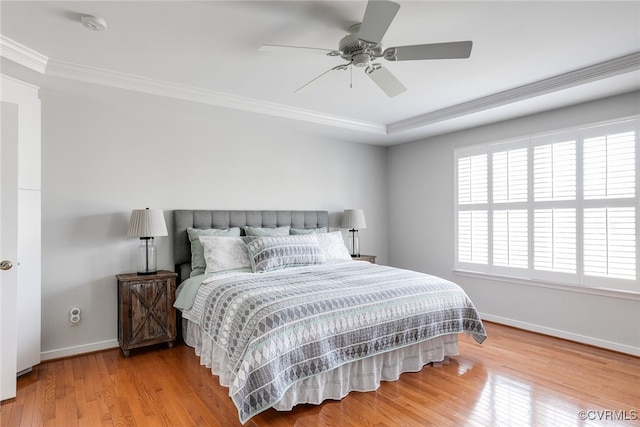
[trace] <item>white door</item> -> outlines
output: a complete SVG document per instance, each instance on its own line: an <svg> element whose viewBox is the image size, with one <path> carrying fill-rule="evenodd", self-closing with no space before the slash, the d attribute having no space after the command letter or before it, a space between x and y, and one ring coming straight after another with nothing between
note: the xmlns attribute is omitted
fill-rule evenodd
<svg viewBox="0 0 640 427"><path fill-rule="evenodd" d="M0 291L0 400L8 399L16 396L17 349L17 329L16 325L17 311L17 255L18 183L18 105L6 102L0 102L1 117L0 176L0 261L6 261L0 267ZM13 264L10 269L8 263Z"/></svg>
<svg viewBox="0 0 640 427"><path fill-rule="evenodd" d="M40 235L41 159L40 129L41 123L40 102L37 87L0 74L1 83L0 100L1 125L0 162L0 376L0 401L16 396L16 373L27 372L40 361L41 299Z"/></svg>

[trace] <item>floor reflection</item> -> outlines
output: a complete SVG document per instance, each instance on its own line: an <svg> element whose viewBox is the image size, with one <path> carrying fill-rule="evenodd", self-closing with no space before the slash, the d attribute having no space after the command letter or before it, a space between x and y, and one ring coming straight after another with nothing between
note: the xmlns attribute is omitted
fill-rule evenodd
<svg viewBox="0 0 640 427"><path fill-rule="evenodd" d="M475 405L469 416L470 420L478 421L487 426L561 426L640 425L636 416L639 403L638 401L635 408L619 402L606 403L606 396L603 402L583 403L590 398L584 395L585 390L575 389L571 386L567 385L565 394L553 390L556 379L549 378L549 388L526 379L522 379L506 374L501 374L492 369L487 378ZM463 367L461 363L459 370Z"/></svg>

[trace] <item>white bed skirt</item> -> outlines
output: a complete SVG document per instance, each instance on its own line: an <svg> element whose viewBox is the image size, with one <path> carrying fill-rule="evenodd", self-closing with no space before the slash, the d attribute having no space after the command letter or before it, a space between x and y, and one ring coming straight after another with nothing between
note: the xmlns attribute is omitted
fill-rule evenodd
<svg viewBox="0 0 640 427"><path fill-rule="evenodd" d="M396 381L402 372L418 372L428 363L444 361L445 357L458 354L458 333L442 336L417 344L345 364L327 372L310 377L296 383L289 388L281 400L273 406L276 410L287 411L299 404L319 404L326 399L339 400L352 391L372 391L377 389L382 381ZM183 318L183 336L186 344L194 348L196 353L200 358L200 363L210 368L213 374L219 376L220 384L226 387L232 382L231 374L227 368L227 355L197 324Z"/></svg>

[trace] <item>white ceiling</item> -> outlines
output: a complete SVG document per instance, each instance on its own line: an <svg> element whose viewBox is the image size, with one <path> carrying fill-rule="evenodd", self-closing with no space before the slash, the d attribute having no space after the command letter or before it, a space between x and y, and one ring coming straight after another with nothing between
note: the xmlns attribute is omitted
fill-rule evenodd
<svg viewBox="0 0 640 427"><path fill-rule="evenodd" d="M640 1L497 1L399 1L401 7L383 40L384 47L469 40L474 42L470 59L382 62L409 90L390 99L359 69L353 69L351 88L349 71L314 92L295 95L294 90L344 60L338 58L259 52L261 44L277 44L335 49L350 25L361 21L366 7L366 1L68 1L1 1L1 56L47 75L158 94L312 124L308 129L340 138L375 144L390 145L629 91L640 89ZM84 14L100 16L108 22L108 29L96 33L81 26L80 17Z"/></svg>

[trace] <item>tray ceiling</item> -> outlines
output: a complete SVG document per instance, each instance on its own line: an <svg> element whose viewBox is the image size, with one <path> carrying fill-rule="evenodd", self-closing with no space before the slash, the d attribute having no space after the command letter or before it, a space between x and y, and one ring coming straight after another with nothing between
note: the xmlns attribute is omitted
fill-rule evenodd
<svg viewBox="0 0 640 427"><path fill-rule="evenodd" d="M485 2L481 1L400 1L400 9L382 41L385 46L472 40L474 44L470 59L388 62L384 64L409 90L390 99L358 68L310 93L297 94L293 91L330 68L343 62L340 58L257 51L263 43L335 49L351 25L362 20L367 3L359 1L132 1L42 1L5 1L0 2L2 57L46 75L161 95L315 124L310 129L319 129L340 138L374 144L389 145L640 89L640 1ZM81 25L81 16L87 14L104 18L109 26L103 31L90 31Z"/></svg>

